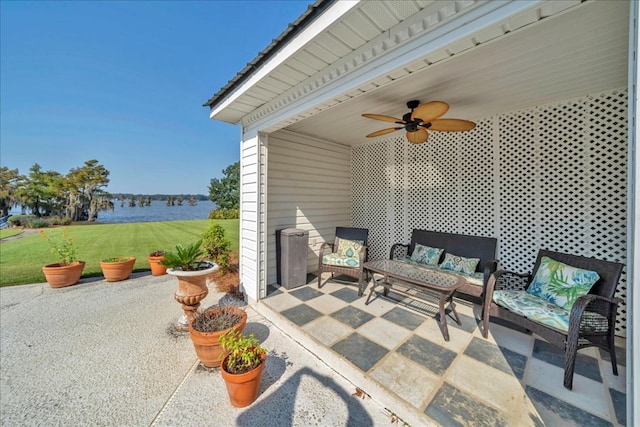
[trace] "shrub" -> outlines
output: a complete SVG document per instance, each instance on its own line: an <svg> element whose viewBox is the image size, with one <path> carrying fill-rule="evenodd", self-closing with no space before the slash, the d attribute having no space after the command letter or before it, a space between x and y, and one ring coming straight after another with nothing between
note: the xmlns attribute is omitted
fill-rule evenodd
<svg viewBox="0 0 640 427"><path fill-rule="evenodd" d="M230 262L231 246L231 242L225 236L225 230L220 224L214 224L202 234L203 248L206 256L218 264L221 273L223 274L228 270Z"/></svg>
<svg viewBox="0 0 640 427"><path fill-rule="evenodd" d="M17 227L22 226L26 226L27 222L30 220L38 218L34 215L24 215L20 214L22 215L13 215L9 217L8 221L11 226Z"/></svg>
<svg viewBox="0 0 640 427"><path fill-rule="evenodd" d="M238 219L240 213L239 209L222 209L218 208L211 211L209 215L209 219L219 220L220 219Z"/></svg>
<svg viewBox="0 0 640 427"><path fill-rule="evenodd" d="M196 312L193 319L192 326L195 330L202 332L213 332L222 331L233 327L239 324L242 319L242 313L233 307L229 306L219 307L221 306L214 306L203 312Z"/></svg>
<svg viewBox="0 0 640 427"><path fill-rule="evenodd" d="M46 220L41 218L36 218L32 219L29 219L24 225L25 227L30 228L45 228L50 227L51 224Z"/></svg>

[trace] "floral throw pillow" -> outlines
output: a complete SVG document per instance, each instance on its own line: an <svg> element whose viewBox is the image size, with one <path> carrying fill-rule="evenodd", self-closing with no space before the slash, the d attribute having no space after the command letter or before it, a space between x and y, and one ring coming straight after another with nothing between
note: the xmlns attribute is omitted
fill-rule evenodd
<svg viewBox="0 0 640 427"><path fill-rule="evenodd" d="M572 306L579 297L587 294L600 277L596 272L582 269L565 264L547 257L542 257L539 267L527 291L530 294L542 298L567 310L571 310Z"/></svg>
<svg viewBox="0 0 640 427"><path fill-rule="evenodd" d="M444 270L449 270L459 272L470 275L474 274L476 268L479 262L479 258L466 258L448 253L446 253L443 261L440 265L440 268Z"/></svg>
<svg viewBox="0 0 640 427"><path fill-rule="evenodd" d="M339 238L338 240L337 247L335 251L339 256L348 257L359 257L359 252L363 245L363 241L355 241L344 239Z"/></svg>
<svg viewBox="0 0 640 427"><path fill-rule="evenodd" d="M416 243L413 251L411 255L411 260L420 263L428 265L437 265L441 256L443 249L426 246Z"/></svg>

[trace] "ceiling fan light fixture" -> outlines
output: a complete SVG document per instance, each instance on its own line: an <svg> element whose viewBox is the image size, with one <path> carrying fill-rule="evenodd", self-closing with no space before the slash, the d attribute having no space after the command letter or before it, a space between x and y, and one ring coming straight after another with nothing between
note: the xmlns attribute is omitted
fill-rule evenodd
<svg viewBox="0 0 640 427"><path fill-rule="evenodd" d="M413 144L420 144L426 142L428 139L428 132L424 129L421 128L413 132L409 132L409 130L406 134L406 137L409 142Z"/></svg>

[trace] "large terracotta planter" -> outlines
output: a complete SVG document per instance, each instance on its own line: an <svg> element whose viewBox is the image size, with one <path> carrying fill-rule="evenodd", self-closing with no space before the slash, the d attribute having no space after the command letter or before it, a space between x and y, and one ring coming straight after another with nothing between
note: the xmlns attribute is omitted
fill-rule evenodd
<svg viewBox="0 0 640 427"><path fill-rule="evenodd" d="M254 369L248 372L241 374L232 374L226 371L224 367L226 363L227 356L223 359L221 370L221 375L225 381L231 405L240 408L248 406L257 399L259 392L261 379L266 363L266 354L261 355L262 363Z"/></svg>
<svg viewBox="0 0 640 427"><path fill-rule="evenodd" d="M174 295L175 300L182 305L184 315L176 322L175 327L177 331L188 331L188 325L192 322L194 313L200 305L200 301L208 295L208 291L207 282L210 276L218 267L216 264L208 263L209 268L193 271L184 271L172 268L167 269L167 274L176 276L178 283L178 287Z"/></svg>
<svg viewBox="0 0 640 427"><path fill-rule="evenodd" d="M247 321L247 315L245 311L236 307L228 308L242 315L242 318L238 324L230 328L224 330L213 332L202 332L193 328L192 321L188 327L189 332L197 357L204 366L211 368L220 366L222 357L223 351L219 343L219 337L226 332L232 329L242 333ZM207 311L220 311L221 309L215 308Z"/></svg>
<svg viewBox="0 0 640 427"><path fill-rule="evenodd" d="M128 279L132 272L136 259L135 257L121 257L119 261L108 262L102 261L100 263L103 274L107 282L115 282L124 280Z"/></svg>
<svg viewBox="0 0 640 427"><path fill-rule="evenodd" d="M165 259L165 257L163 256L148 256L148 261L150 265L152 275L154 276L158 276L165 275L167 271L167 267L163 265L160 264L161 261Z"/></svg>
<svg viewBox="0 0 640 427"><path fill-rule="evenodd" d="M59 263L51 264L42 267L47 283L53 288L59 288L69 286L78 283L85 265L85 261L75 261L68 265L63 265Z"/></svg>

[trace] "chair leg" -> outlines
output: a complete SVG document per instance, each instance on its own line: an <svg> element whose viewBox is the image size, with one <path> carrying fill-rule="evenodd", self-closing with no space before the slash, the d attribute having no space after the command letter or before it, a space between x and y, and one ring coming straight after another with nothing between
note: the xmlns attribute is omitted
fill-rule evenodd
<svg viewBox="0 0 640 427"><path fill-rule="evenodd" d="M565 349L565 358L564 381L564 385L566 389L572 390L573 377L574 373L576 357L577 357L578 337L579 331L573 331L573 334L571 330L567 337L567 341Z"/></svg>
<svg viewBox="0 0 640 427"><path fill-rule="evenodd" d="M318 289L322 288L321 287L322 281L322 271L321 268L318 272Z"/></svg>
<svg viewBox="0 0 640 427"><path fill-rule="evenodd" d="M608 337L608 345L612 367L613 374L618 377L617 360L615 349L615 335L614 328L610 328L611 330Z"/></svg>
<svg viewBox="0 0 640 427"><path fill-rule="evenodd" d="M483 323L482 334L485 339L488 338L489 322L490 317L489 312L489 308L485 302L483 309L482 317Z"/></svg>

